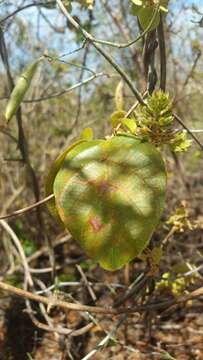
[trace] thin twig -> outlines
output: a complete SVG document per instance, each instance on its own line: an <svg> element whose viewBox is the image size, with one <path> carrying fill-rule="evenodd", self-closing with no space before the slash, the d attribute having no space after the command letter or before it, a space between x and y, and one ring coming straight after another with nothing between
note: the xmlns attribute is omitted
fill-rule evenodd
<svg viewBox="0 0 203 360"><path fill-rule="evenodd" d="M50 298L35 294L34 294L30 292L13 286L0 281L0 288L5 291L14 294L23 298L26 299L32 300L36 302L40 302L48 306L52 305L52 308L56 306L64 309L85 312L90 312L104 314L116 314L116 312L114 309L98 307L76 304L71 303L57 299Z"/></svg>
<svg viewBox="0 0 203 360"><path fill-rule="evenodd" d="M80 32L88 42L89 41L95 48L112 66L117 71L127 84L137 99L141 104L145 105L145 103L142 97L142 96L128 76L125 72L115 61L113 57L95 42L95 40L90 33L89 33L84 29L81 26L69 13L63 4L61 0L56 0L57 3L61 11L67 19L77 31L81 31Z"/></svg>
<svg viewBox="0 0 203 360"><path fill-rule="evenodd" d="M30 274L29 266L27 260L22 246L20 241L15 233L7 222L3 220L0 220L0 223L4 229L11 237L16 247L21 258L25 273L25 279L29 282L30 286L33 286L33 283L32 278Z"/></svg>
<svg viewBox="0 0 203 360"><path fill-rule="evenodd" d="M33 204L26 207L13 212L9 214L7 214L0 216L0 220L1 220L17 216L21 216L24 213L28 212L41 205L46 203L54 197L54 194L50 194L50 195L39 201Z"/></svg>
<svg viewBox="0 0 203 360"><path fill-rule="evenodd" d="M84 283L86 286L91 297L94 302L97 300L96 296L92 288L91 287L91 286L87 279L85 274L82 269L80 265L76 265L76 267L80 274L84 282Z"/></svg>
<svg viewBox="0 0 203 360"><path fill-rule="evenodd" d="M24 103L35 103L48 100L54 98L62 96L82 86L87 84L93 80L99 77L104 76L111 76L100 71L100 73L97 73L90 77L70 87L59 92L53 93L45 96L39 97L41 98L28 99L21 101ZM0 99L0 100L4 100L9 98L7 97L3 98ZM1 132L1 127L0 130ZM9 137L9 134L8 135Z"/></svg>
<svg viewBox="0 0 203 360"><path fill-rule="evenodd" d="M127 112L125 116L127 118L134 112L139 104L138 100L137 102L135 102ZM143 95L144 100L145 99L148 93L148 91L145 91Z"/></svg>
<svg viewBox="0 0 203 360"><path fill-rule="evenodd" d="M105 45L118 48L125 48L129 47L133 45L144 37L150 30L153 23L156 18L159 11L159 2L154 10L153 15L148 25L144 31L140 34L133 40L129 42L121 44L122 43L117 43L105 40L97 39L93 37L92 36L92 40L96 43Z"/></svg>
<svg viewBox="0 0 203 360"><path fill-rule="evenodd" d="M80 304L76 304L64 301L57 299L50 298L32 293L26 290L21 289L5 283L0 280L0 289L5 291L16 295L25 299L28 299L37 302L41 302L48 306L57 307L65 309L70 310L81 312L90 312L100 314L118 315L123 314L141 313L147 310L162 310L170 307L177 304L185 303L198 297L203 296L203 287L201 287L188 294L172 299L159 302L150 303L130 308L122 308L114 309L110 307L101 307L84 305Z"/></svg>
<svg viewBox="0 0 203 360"><path fill-rule="evenodd" d="M76 127L77 129L78 121L80 116L82 105L81 100L82 102L82 87L79 87L78 98L77 100L76 111L75 119L73 123L72 128ZM79 76L79 83L83 81L84 72L86 65L87 60L89 52L89 44L88 42L85 48L83 56L82 65L83 65ZM91 29L93 17L92 11L89 11L89 28Z"/></svg>
<svg viewBox="0 0 203 360"><path fill-rule="evenodd" d="M189 128L188 128L177 114L173 113L174 118L176 119L179 124L181 124L181 125L190 135L199 146L203 152L203 145L194 134L195 133L191 132Z"/></svg>
<svg viewBox="0 0 203 360"><path fill-rule="evenodd" d="M2 24L10 18L14 16L18 13L31 7L38 6L43 6L46 4L43 2L38 2L40 3L35 2L33 3L31 3L26 5L19 8L18 8L10 14L5 17L6 18L0 19L0 24ZM55 1L50 1L52 2L49 2L45 5L54 5L55 3Z"/></svg>
<svg viewBox="0 0 203 360"><path fill-rule="evenodd" d="M198 51L196 56L194 60L194 62L191 68L191 69L188 74L183 84L182 89L182 93L184 89L187 86L190 79L193 75L196 67L197 67L198 62L201 57L202 53L201 51Z"/></svg>
<svg viewBox="0 0 203 360"><path fill-rule="evenodd" d="M82 360L89 360L93 356L105 346L108 344L109 340L113 338L116 332L125 319L125 318L122 317L112 328L110 332L95 346L86 356L81 359Z"/></svg>
<svg viewBox="0 0 203 360"><path fill-rule="evenodd" d="M133 284L130 285L126 292L122 295L114 302L113 306L118 308L119 307L129 299L133 296L134 300L138 297L144 288L146 288L146 284L147 285L150 278L150 277L147 273L142 273L141 276L139 276Z"/></svg>
<svg viewBox="0 0 203 360"><path fill-rule="evenodd" d="M18 130L18 145L23 161L26 165L28 173L30 177L32 186L33 194L35 198L36 202L38 202L40 198L40 190L36 174L33 168L30 160L27 142L23 126L23 122L21 110L21 105L16 114L16 118ZM10 67L8 53L6 44L3 30L0 25L0 53L3 64L6 72L9 91L10 95L11 94L15 86ZM36 213L39 226L40 233L42 233L43 225L43 220L40 208L37 208Z"/></svg>

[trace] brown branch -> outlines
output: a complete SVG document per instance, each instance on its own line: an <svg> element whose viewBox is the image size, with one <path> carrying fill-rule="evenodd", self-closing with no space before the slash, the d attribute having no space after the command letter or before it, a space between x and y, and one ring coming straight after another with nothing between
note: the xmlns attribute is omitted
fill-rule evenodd
<svg viewBox="0 0 203 360"><path fill-rule="evenodd" d="M197 144L198 144L202 151L203 151L203 145L193 133L184 123L181 119L177 114L173 113L174 118L175 118L180 125L187 131Z"/></svg>
<svg viewBox="0 0 203 360"><path fill-rule="evenodd" d="M68 329L58 326L53 326L47 325L41 322L33 316L32 311L28 311L29 315L34 325L40 329L44 330L45 331L57 333L61 335L71 336L75 337L83 335L87 332L91 330L95 325L96 324L90 323L79 329L74 330Z"/></svg>
<svg viewBox="0 0 203 360"><path fill-rule="evenodd" d="M91 297L94 303L97 299L97 298L87 278L85 274L80 265L76 264L76 267L81 276L82 279Z"/></svg>
<svg viewBox="0 0 203 360"><path fill-rule="evenodd" d="M82 312L88 312L100 314L118 315L123 314L130 314L138 312L139 313L143 312L147 310L154 310L152 311L164 309L176 304L185 303L190 300L203 296L203 286L197 289L189 294L181 296L177 298L160 302L154 303L150 303L143 305L139 305L135 307L129 308L121 308L115 309L108 307L104 308L104 307L91 306L79 304L75 304L57 299L50 298L32 293L28 291L18 288L0 281L0 289L23 298L31 300L36 302L40 302L50 307L59 307L65 309Z"/></svg>
<svg viewBox="0 0 203 360"><path fill-rule="evenodd" d="M22 297L22 298L31 300L36 302L40 302L50 307L54 307L56 306L65 309L78 311L83 312L90 312L102 314L110 314L112 315L117 313L114 309L84 305L71 303L57 299L50 298L43 296L31 293L31 292L18 288L0 281L0 288L5 291L18 296Z"/></svg>
<svg viewBox="0 0 203 360"><path fill-rule="evenodd" d="M18 130L18 146L24 163L27 167L28 176L29 175L31 180L33 193L35 198L36 202L38 202L40 198L40 191L39 186L35 172L32 166L30 161L28 149L24 131L22 118L21 107L20 107L16 114L16 118ZM13 78L11 73L8 55L6 44L3 31L0 25L0 53L3 64L6 72L9 91L11 93L15 86ZM42 232L43 225L43 221L41 212L39 208L37 208L37 220L39 225L40 233Z"/></svg>
<svg viewBox="0 0 203 360"><path fill-rule="evenodd" d="M50 194L50 195L39 201L33 204L26 207L13 212L9 214L7 214L0 216L0 220L1 220L17 216L21 216L22 214L30 211L47 202L53 198L54 196L54 194Z"/></svg>
<svg viewBox="0 0 203 360"><path fill-rule="evenodd" d="M128 287L127 291L117 299L116 300L113 305L113 306L117 308L119 307L129 299L133 297L135 301L135 297L137 299L140 295L143 289L145 289L151 277L147 274L147 270L145 275L143 272L141 279L137 282L132 287Z"/></svg>
<svg viewBox="0 0 203 360"><path fill-rule="evenodd" d="M78 122L80 115L82 107L82 87L79 87L78 98L77 102L75 120L74 120L72 128L76 127L78 124ZM85 48L82 62L82 66L81 71L79 77L79 82L80 84L83 80L84 73L86 66L87 60L89 53L89 43L87 43L87 45ZM92 26L93 15L92 10L89 10L89 26L90 30Z"/></svg>
<svg viewBox="0 0 203 360"><path fill-rule="evenodd" d="M115 61L113 57L100 46L95 42L95 40L90 33L89 33L83 28L81 26L69 13L63 4L61 0L56 0L57 3L61 11L74 28L82 34L85 39L91 43L93 47L97 50L120 75L124 80L135 96L139 102L143 105L145 105L145 101L143 100L142 96L126 73Z"/></svg>
<svg viewBox="0 0 203 360"><path fill-rule="evenodd" d="M4 134L10 138L10 139L16 143L18 143L18 139L10 133L8 129L1 125L0 126L0 132Z"/></svg>
<svg viewBox="0 0 203 360"><path fill-rule="evenodd" d="M31 7L38 6L42 6L46 4L43 2L38 2L40 3L35 2L35 3L28 4L19 8L18 8L10 14L8 15L4 18L0 20L0 24L2 24L10 18L14 16L18 13ZM55 4L55 1L50 1L52 2L49 2L45 5L50 5Z"/></svg>
<svg viewBox="0 0 203 360"><path fill-rule="evenodd" d="M202 53L201 51L198 51L196 56L194 60L194 62L189 73L188 74L183 84L182 90L183 92L183 89L187 86L190 79L190 77L191 79L197 66L198 62L201 57Z"/></svg>

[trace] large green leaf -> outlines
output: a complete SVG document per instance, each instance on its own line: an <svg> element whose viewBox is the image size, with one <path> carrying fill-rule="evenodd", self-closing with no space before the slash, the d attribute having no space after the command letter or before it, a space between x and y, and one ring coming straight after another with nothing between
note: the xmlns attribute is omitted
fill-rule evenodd
<svg viewBox="0 0 203 360"><path fill-rule="evenodd" d="M85 250L89 256L99 262L102 267L109 270L116 270L140 254L148 244L154 230L159 221L164 205L166 185L166 173L164 163L160 154L152 144L142 142L133 137L117 136L108 140L94 140L82 143L76 146L68 152L54 180L54 191L56 202L56 206L62 221L73 236Z"/></svg>

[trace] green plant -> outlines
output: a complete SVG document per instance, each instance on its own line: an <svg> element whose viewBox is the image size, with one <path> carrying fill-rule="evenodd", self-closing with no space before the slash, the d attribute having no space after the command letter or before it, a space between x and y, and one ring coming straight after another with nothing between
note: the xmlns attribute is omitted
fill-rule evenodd
<svg viewBox="0 0 203 360"><path fill-rule="evenodd" d="M45 331L54 332L54 340L68 336L68 347L60 347L62 357L90 359L99 350L104 350L104 357L109 359L109 346L122 347L123 358L131 357L130 352L144 352L149 357L172 358L177 355L175 343L170 348L171 355L158 345L164 342L167 351L168 331L182 343L186 338L173 335L181 325L173 328L173 321L180 315L175 306L181 307L181 319L192 308L184 305L202 295L201 277L202 257L200 240L202 225L201 208L198 203L201 196L201 152L189 150L192 143L188 138L188 133L202 150L203 146L198 139L201 125L202 50L199 35L201 21L189 21L202 13L194 6L181 6L184 2L170 3L166 0L124 0L120 1L64 0L33 2L25 4L18 0L13 4L1 3L0 53L6 77L1 73L1 102L10 97L6 110L6 121L0 127L2 146L4 152L1 170L1 192L5 214L0 217L2 228L1 259L2 267L0 289L25 298L28 314L36 326ZM94 335L104 334L104 338L85 356L86 350ZM136 330L136 348L126 342ZM126 336L121 340L116 332L122 324ZM21 209L7 214L14 201ZM35 78L38 63L41 58L46 60ZM80 336L81 347L75 348L75 336ZM14 88L14 75L23 72ZM27 213L21 222L11 218ZM45 202L56 222L48 215ZM29 349L29 353L36 358L35 349ZM42 338L40 349L47 344ZM30 21L29 11L36 15ZM45 177L46 181L45 197L43 186ZM14 114L16 119L8 124ZM88 340L88 344L83 344L83 338ZM106 315L113 317L106 321ZM170 324L165 323L170 316ZM143 324L133 326L138 321ZM24 208L25 203L32 204Z"/></svg>
<svg viewBox="0 0 203 360"><path fill-rule="evenodd" d="M149 242L151 235L159 220L164 206L164 202L166 186L166 173L164 163L160 154L153 145L127 134L122 134L106 140L90 140L75 145L71 150L67 152L61 163L57 173L55 171L56 163L51 171L55 176L52 180L56 209L62 221L76 240L78 240L87 253L105 268L111 270L119 268L142 252Z"/></svg>

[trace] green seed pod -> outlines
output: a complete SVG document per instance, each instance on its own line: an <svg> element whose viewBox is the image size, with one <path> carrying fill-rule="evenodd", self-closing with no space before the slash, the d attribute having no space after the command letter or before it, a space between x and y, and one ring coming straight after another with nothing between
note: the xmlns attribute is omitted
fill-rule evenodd
<svg viewBox="0 0 203 360"><path fill-rule="evenodd" d="M140 140L133 136L124 136L120 135L107 140L93 140L80 143L72 148L65 156L59 170L53 180L53 186L56 210L65 226L86 252L92 258L107 270L117 270L134 258L142 253L149 243L152 234L160 219L164 207L166 186L166 172L164 163L158 150L151 144Z"/></svg>
<svg viewBox="0 0 203 360"><path fill-rule="evenodd" d="M10 96L5 112L5 117L8 123L11 119L16 113L24 97L30 86L32 80L36 72L39 62L44 58L40 58L28 67L19 78Z"/></svg>

